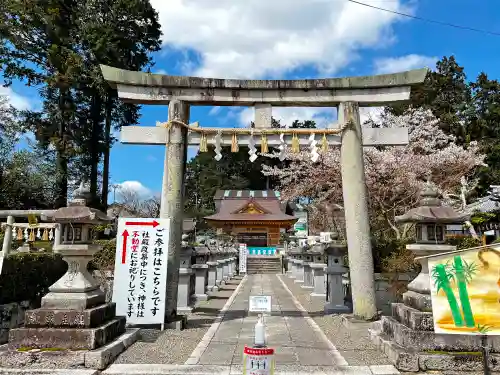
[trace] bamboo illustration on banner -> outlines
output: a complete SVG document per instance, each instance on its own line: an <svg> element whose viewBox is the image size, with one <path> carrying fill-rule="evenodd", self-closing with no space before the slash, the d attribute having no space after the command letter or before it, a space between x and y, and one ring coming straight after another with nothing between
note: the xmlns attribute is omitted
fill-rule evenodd
<svg viewBox="0 0 500 375"><path fill-rule="evenodd" d="M500 334L500 250L488 248L482 248L446 255L446 254L429 258L429 263L431 282L431 296L435 331L439 333L476 334Z"/></svg>

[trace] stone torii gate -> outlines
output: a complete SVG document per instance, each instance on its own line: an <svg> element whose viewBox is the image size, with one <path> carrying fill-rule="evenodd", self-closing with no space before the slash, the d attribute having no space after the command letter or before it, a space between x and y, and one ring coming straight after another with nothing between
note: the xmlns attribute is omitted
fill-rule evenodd
<svg viewBox="0 0 500 375"><path fill-rule="evenodd" d="M166 306L168 321L174 317L176 307L178 276L181 248L184 178L188 145L198 145L204 149L207 143L216 143L215 147L234 144L237 135L239 144L247 144L255 153L254 136L262 136L262 143L272 146L283 146L291 142L292 146L305 145L315 147L314 134L323 135L323 143L341 146L341 165L353 306L355 316L362 319L371 319L377 314L375 300L373 260L371 249L362 146L403 145L408 144L408 130L404 128L378 129L361 127L358 107L381 106L396 102L409 100L412 86L423 83L428 69L413 70L401 73L373 76L325 79L291 80L236 80L162 75L124 70L101 65L104 78L112 87L117 89L119 98L129 103L142 104L168 105L168 123L150 127L136 126L124 127L121 132L121 143L166 145L160 216L171 219ZM272 106L305 107L338 107L339 129L271 129ZM192 105L253 106L255 110L255 129L228 129L187 126ZM294 136L291 140L284 140L285 134ZM208 140L207 135L214 135L214 141Z"/></svg>

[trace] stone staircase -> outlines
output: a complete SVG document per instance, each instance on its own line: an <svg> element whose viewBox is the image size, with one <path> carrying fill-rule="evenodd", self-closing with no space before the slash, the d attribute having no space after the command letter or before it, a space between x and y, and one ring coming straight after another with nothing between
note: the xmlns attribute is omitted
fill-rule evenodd
<svg viewBox="0 0 500 375"><path fill-rule="evenodd" d="M268 255L262 256L253 256L249 255L247 258L247 274L277 274L281 273L281 261L280 256L272 256Z"/></svg>

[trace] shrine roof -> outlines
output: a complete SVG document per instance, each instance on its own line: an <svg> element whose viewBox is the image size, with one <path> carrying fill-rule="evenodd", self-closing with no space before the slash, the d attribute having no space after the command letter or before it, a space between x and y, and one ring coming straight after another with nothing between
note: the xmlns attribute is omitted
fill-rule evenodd
<svg viewBox="0 0 500 375"><path fill-rule="evenodd" d="M209 78L185 76L176 76L126 70L104 65L99 65L105 80L114 88L118 84L134 86L206 89L207 88L250 90L293 90L322 89L326 90L333 89L362 89L407 86L422 84L428 72L427 68L412 70L398 73L378 75L335 78L313 79L285 80L254 80Z"/></svg>
<svg viewBox="0 0 500 375"><path fill-rule="evenodd" d="M209 221L243 221L247 222L252 221L285 221L289 222L298 220L295 216L288 215L283 212L282 203L279 198L279 192L269 190L263 191L241 190L218 190L215 196L217 212L204 218Z"/></svg>
<svg viewBox="0 0 500 375"><path fill-rule="evenodd" d="M217 190L214 199L232 199L247 200L252 197L258 199L280 199L280 192L271 190Z"/></svg>

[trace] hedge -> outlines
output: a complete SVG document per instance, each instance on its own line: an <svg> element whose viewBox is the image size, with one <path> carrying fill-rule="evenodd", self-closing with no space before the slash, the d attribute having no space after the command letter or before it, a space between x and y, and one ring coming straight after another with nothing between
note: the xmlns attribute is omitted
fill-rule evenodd
<svg viewBox="0 0 500 375"><path fill-rule="evenodd" d="M44 295L48 293L48 288L64 275L67 269L67 265L62 259L60 255L48 253L16 253L5 258L2 272L0 275L0 304L5 304L13 302L18 302L27 300L32 301L39 301Z"/></svg>
<svg viewBox="0 0 500 375"><path fill-rule="evenodd" d="M111 239L109 240L97 240L93 241L94 243L102 246L102 250L101 250L95 254L93 260L89 264L89 270L114 270L115 261L116 243L116 239Z"/></svg>

